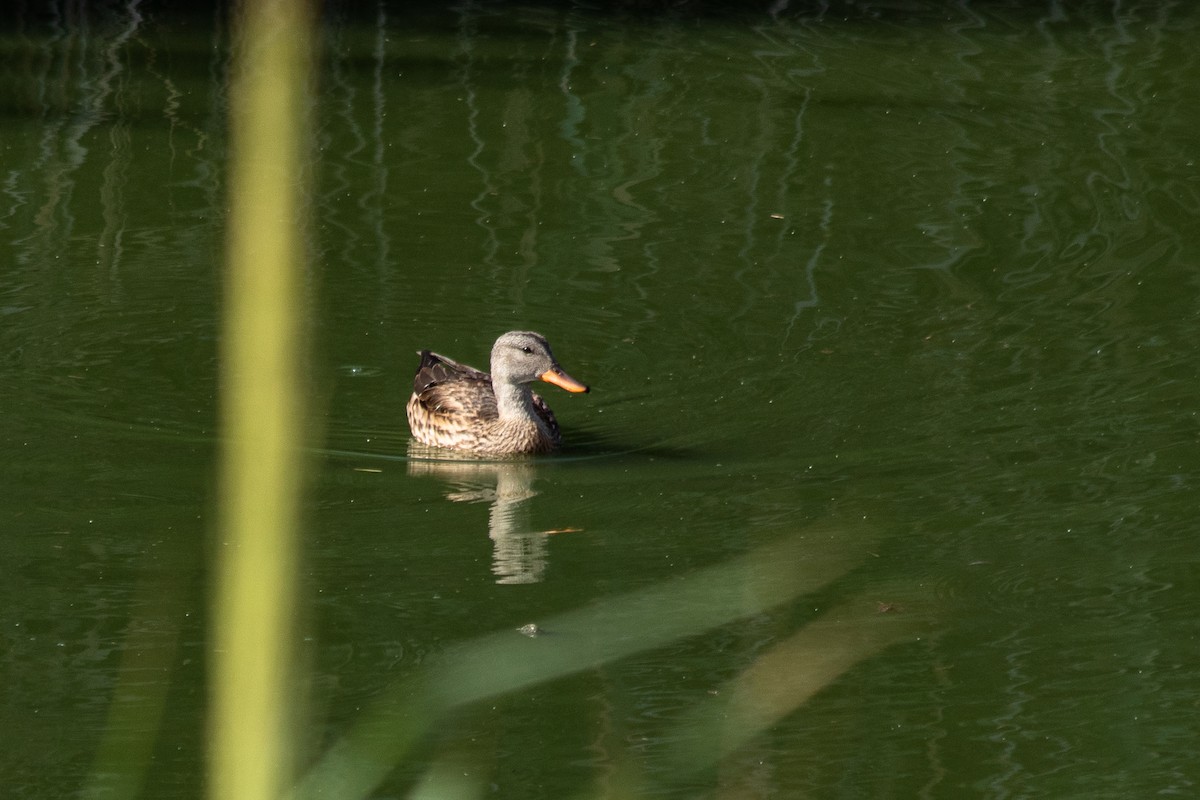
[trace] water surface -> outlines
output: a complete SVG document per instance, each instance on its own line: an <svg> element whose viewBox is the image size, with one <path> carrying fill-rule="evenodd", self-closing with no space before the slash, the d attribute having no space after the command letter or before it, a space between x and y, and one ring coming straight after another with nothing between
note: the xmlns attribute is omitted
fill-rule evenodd
<svg viewBox="0 0 1200 800"><path fill-rule="evenodd" d="M625 652L612 631L614 657L573 673L455 707L383 777L377 796L402 796L453 767L488 797L642 796L1123 797L1193 794L1196 687L1194 516L1200 188L1195 143L1198 15L1185 5L1105 3L1035 7L983 4L875 4L611 13L554 5L465 4L451 9L325 5L317 86L310 271L314 480L305 509L306 764L315 763L396 688L465 648L509 633L537 661L600 646L570 613L651 591L781 540L810 548L799 597ZM3 775L15 795L197 796L202 781L208 572L213 517L228 42L224 11L187 15L138 6L22 17L4 28L0 136L0 404L3 409ZM498 465L411 458L402 414L419 347L483 366L493 337L514 327L541 330L589 396L544 390L568 438L560 456ZM720 757L680 756L689 728L775 659L811 682L811 696L777 702L781 716Z"/></svg>

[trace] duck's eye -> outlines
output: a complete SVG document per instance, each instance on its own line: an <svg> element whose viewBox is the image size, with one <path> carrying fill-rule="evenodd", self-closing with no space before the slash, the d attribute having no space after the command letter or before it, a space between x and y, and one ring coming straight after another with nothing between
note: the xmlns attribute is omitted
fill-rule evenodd
<svg viewBox="0 0 1200 800"><path fill-rule="evenodd" d="M523 346L521 349L523 353L527 354L528 355L532 355L533 351L531 347L527 346Z"/></svg>

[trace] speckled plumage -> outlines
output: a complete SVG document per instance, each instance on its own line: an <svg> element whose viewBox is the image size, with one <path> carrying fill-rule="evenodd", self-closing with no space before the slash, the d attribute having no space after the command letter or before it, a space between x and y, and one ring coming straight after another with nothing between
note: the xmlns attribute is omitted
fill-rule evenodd
<svg viewBox="0 0 1200 800"><path fill-rule="evenodd" d="M531 382L539 379L551 382L571 392L587 392L589 388L566 374L556 362L545 338L534 332L514 331L500 336L491 350L491 375L429 351L420 351L421 361L414 378L414 390L406 408L409 425L414 438L427 445L490 455L550 452L561 443L558 422L544 400L528 388Z"/></svg>

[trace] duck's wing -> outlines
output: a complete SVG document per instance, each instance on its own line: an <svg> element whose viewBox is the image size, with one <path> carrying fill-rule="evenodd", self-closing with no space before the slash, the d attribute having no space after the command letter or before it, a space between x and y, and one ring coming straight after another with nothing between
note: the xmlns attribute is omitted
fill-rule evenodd
<svg viewBox="0 0 1200 800"><path fill-rule="evenodd" d="M496 401L489 374L435 353L425 350L420 352L421 361L414 377L414 396L419 404L434 414L464 415L487 419L498 417Z"/></svg>
<svg viewBox="0 0 1200 800"><path fill-rule="evenodd" d="M561 443L561 434L559 426L552 411L541 397L536 393L532 393L533 408L538 417L546 424L552 439L555 444Z"/></svg>

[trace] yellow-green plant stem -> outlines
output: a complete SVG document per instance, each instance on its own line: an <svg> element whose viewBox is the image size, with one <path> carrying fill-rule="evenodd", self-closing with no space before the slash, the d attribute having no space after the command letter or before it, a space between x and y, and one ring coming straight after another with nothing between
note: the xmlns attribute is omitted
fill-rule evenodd
<svg viewBox="0 0 1200 800"><path fill-rule="evenodd" d="M292 776L288 699L292 691L293 635L303 420L301 373L304 357L300 279L304 248L300 225L304 203L305 110L308 75L310 17L307 4L298 0L247 0L241 7L230 98L231 140L230 209L221 365L221 479L212 662L209 796L215 800L261 800L278 797Z"/></svg>

